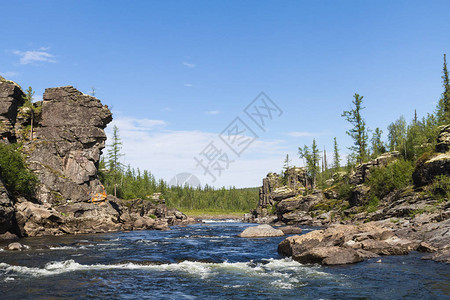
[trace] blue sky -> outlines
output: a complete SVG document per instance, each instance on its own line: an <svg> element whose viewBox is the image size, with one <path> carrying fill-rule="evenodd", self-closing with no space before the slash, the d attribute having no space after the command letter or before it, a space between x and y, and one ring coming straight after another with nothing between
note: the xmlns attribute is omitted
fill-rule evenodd
<svg viewBox="0 0 450 300"><path fill-rule="evenodd" d="M124 163L152 171L156 176L169 180L178 173L189 172L198 176L203 184L246 186L258 186L269 171L280 171L285 154L289 154L298 166L297 147L310 144L315 136L319 145L331 152L333 137L337 137L343 156L352 142L344 133L350 127L341 116L342 111L350 108L352 97L356 92L364 96L365 105L364 116L370 128L380 127L386 133L386 127L401 115L411 120L416 108L419 116L433 111L442 91L441 78L443 52L450 55L450 1L89 1L3 1L0 49L0 74L26 87L33 86L39 99L45 88L71 84L87 94L95 86L97 97L111 108L123 141ZM237 158L217 137L238 115L259 137ZM265 132L260 129L242 111L263 90L283 111L282 115L269 121ZM198 166L193 159L212 141L233 161L215 181Z"/></svg>

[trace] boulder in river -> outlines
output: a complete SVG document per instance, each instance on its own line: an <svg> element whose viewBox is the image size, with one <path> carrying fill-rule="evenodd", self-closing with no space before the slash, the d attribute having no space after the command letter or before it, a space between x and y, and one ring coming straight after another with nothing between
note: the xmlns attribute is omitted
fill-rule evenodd
<svg viewBox="0 0 450 300"><path fill-rule="evenodd" d="M282 230L276 229L271 226L267 224L262 224L264 225L260 225L252 227L246 228L242 233L237 236L241 237L245 237L247 238L254 237L271 237L284 236L284 234Z"/></svg>
<svg viewBox="0 0 450 300"><path fill-rule="evenodd" d="M292 226L283 226L283 227L276 228L280 230L285 234L298 234L302 233L302 229L300 227Z"/></svg>
<svg viewBox="0 0 450 300"><path fill-rule="evenodd" d="M7 250L16 251L21 251L24 247L23 245L17 242L12 242L14 243L10 243L7 248L9 249Z"/></svg>

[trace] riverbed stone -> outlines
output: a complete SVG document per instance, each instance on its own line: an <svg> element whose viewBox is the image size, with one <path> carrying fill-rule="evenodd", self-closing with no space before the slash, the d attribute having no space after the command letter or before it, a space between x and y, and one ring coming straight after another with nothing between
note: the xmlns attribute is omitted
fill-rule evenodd
<svg viewBox="0 0 450 300"><path fill-rule="evenodd" d="M284 234L282 230L276 229L271 226L267 224L262 224L264 225L260 225L252 227L247 228L241 233L237 236L242 237L248 238L255 237L272 237L283 236Z"/></svg>

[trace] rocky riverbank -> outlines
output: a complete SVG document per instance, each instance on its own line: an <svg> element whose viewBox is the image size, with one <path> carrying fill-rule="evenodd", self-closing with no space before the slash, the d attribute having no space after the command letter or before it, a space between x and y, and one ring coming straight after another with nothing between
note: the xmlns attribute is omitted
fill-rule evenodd
<svg viewBox="0 0 450 300"><path fill-rule="evenodd" d="M112 119L112 115L107 106L102 104L97 98L83 93L70 86L46 89L42 101L31 104L35 113L30 114L30 107L25 106L24 93L19 85L0 77L0 131L1 143L19 145L18 151L26 157L26 165L38 178L37 190L31 195L24 196L7 190L3 178L0 177L0 239L15 239L19 237L69 234L94 233L124 230L157 229L169 229L169 225L193 223L193 219L174 209L169 209L159 195L154 195L151 200L137 200L127 201L118 199L109 195L97 203L92 200L94 195L103 195L103 187L98 177L99 158L105 146L106 136L104 129Z"/></svg>
<svg viewBox="0 0 450 300"><path fill-rule="evenodd" d="M263 180L257 209L243 217L246 222L264 223L275 225L299 225L320 226L326 229L288 238L279 245L279 252L302 262L318 262L324 264L341 264L358 262L367 258L382 255L406 254L413 250L429 252L424 258L450 263L450 206L448 186L438 186L440 195L432 194L432 188L436 189L435 178L448 179L450 172L450 125L441 126L435 151L424 155L418 162L412 175L413 185L392 191L374 203L370 200L371 187L366 182L375 168L383 168L397 161L401 155L397 152L386 153L373 160L358 166L351 175L339 174L340 180L331 179L331 187L323 190L317 189L311 190L306 188L311 185L303 168L291 168L287 170L284 180L277 173L270 173ZM343 181L342 176L350 176ZM343 182L347 182L345 191Z"/></svg>

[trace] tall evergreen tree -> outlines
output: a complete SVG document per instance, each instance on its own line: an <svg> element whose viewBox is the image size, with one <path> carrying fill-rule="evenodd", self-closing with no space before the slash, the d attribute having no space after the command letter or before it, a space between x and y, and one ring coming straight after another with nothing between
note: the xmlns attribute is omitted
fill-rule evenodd
<svg viewBox="0 0 450 300"><path fill-rule="evenodd" d="M378 127L374 130L371 141L372 145L372 153L373 157L377 157L378 156L386 151L384 144L381 139L381 136L383 132Z"/></svg>
<svg viewBox="0 0 450 300"><path fill-rule="evenodd" d="M33 138L33 135L35 116L37 114L40 112L41 106L35 106L32 101L33 101L35 92L33 90L31 86L30 85L26 91L25 96L23 96L24 101L25 101L23 106L25 114L30 120L30 140L34 139Z"/></svg>
<svg viewBox="0 0 450 300"><path fill-rule="evenodd" d="M367 146L368 136L365 122L361 114L361 110L363 110L362 103L363 97L356 93L355 92L354 99L352 102L354 106L351 110L342 112L342 116L354 127L346 132L354 141L354 146L349 148L356 153L357 160L361 163L366 159L367 155Z"/></svg>
<svg viewBox="0 0 450 300"><path fill-rule="evenodd" d="M109 171L112 175L113 182L114 186L114 196L117 196L117 187L119 180L121 176L122 169L122 165L119 160L123 155L121 152L122 147L122 143L119 134L119 129L115 124L113 128L113 133L111 142L108 146L107 155L108 153L108 163Z"/></svg>
<svg viewBox="0 0 450 300"><path fill-rule="evenodd" d="M446 60L446 54L444 54L444 59L443 70L442 81L444 89L444 90L438 104L437 109L437 115L439 123L440 124L445 124L450 123L450 82L449 77Z"/></svg>
<svg viewBox="0 0 450 300"><path fill-rule="evenodd" d="M285 172L289 169L290 165L291 159L290 159L288 154L286 154L286 159L285 157L283 168L285 171Z"/></svg>
<svg viewBox="0 0 450 300"><path fill-rule="evenodd" d="M303 149L299 147L299 154L300 158L304 158L306 161L306 172L310 180L311 187L314 188L316 184L317 175L318 175L320 171L320 167L319 163L321 158L319 154L319 150L316 143L315 139L313 139L313 143L311 149L311 151L308 146L304 145Z"/></svg>
<svg viewBox="0 0 450 300"><path fill-rule="evenodd" d="M333 160L333 166L334 172L335 172L339 171L340 167L340 157L338 145L336 138L335 136L334 138L334 143Z"/></svg>

